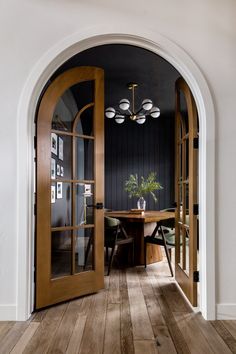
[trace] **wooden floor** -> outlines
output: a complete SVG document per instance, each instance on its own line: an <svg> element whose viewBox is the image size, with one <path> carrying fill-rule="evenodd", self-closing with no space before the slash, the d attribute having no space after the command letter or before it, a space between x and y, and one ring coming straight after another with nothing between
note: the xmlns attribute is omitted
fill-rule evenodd
<svg viewBox="0 0 236 354"><path fill-rule="evenodd" d="M56 306L33 314L30 320L26 322L0 322L0 353L4 354L11 353L17 354L62 353L73 354L80 353L84 354L89 353L93 354L100 353L111 354L116 353L137 354L160 353L170 354L174 353L219 354L236 353L236 321L218 321L210 322L204 321L200 314L192 312L180 293L174 281L169 275L169 271L165 262L157 264L148 266L146 271L142 266L125 270L112 270L110 277L105 277L106 288L99 293Z"/></svg>

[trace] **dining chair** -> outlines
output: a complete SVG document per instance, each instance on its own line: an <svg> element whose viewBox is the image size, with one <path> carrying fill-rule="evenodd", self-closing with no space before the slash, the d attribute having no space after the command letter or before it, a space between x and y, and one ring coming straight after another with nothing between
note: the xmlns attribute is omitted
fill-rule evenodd
<svg viewBox="0 0 236 354"><path fill-rule="evenodd" d="M165 247L164 248L167 259L171 275L173 278L173 270L171 262L171 249L176 246L175 245L175 218L171 218L166 220L162 220L161 222L157 222L156 226L154 230L151 235L146 236L144 239L144 253L145 267L146 269L146 264L147 244L154 244ZM175 209L170 208L168 209L160 210L162 211L175 211Z"/></svg>
<svg viewBox="0 0 236 354"><path fill-rule="evenodd" d="M110 273L115 252L115 250L118 246L122 246L128 244L130 244L132 248L132 263L134 266L134 238L130 236L128 236L124 227L119 219L114 218L106 216L105 217L105 226L104 245L106 249L106 258L108 261L108 249L111 248L111 254L109 260L107 274L108 276Z"/></svg>
<svg viewBox="0 0 236 354"><path fill-rule="evenodd" d="M134 238L127 235L126 231L120 220L112 217L105 216L104 219L105 232L104 233L104 246L106 250L106 259L108 262L107 276L108 274L109 276L113 261L113 259L115 254L115 250L118 246L122 246L128 244L132 245L132 264L134 264ZM88 241L85 254L84 269L85 270L89 253L93 242L92 235ZM109 248L111 248L111 254L108 258L109 252Z"/></svg>

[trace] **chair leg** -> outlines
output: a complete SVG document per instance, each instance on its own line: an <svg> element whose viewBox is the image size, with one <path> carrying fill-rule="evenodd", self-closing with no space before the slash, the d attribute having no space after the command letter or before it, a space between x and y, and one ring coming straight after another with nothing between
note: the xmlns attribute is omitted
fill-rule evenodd
<svg viewBox="0 0 236 354"><path fill-rule="evenodd" d="M86 266L89 253L92 241L92 236L90 236L89 239L86 250L85 255L84 265L83 269L85 270Z"/></svg>
<svg viewBox="0 0 236 354"><path fill-rule="evenodd" d="M108 261L108 246L106 246L106 261Z"/></svg>
<svg viewBox="0 0 236 354"><path fill-rule="evenodd" d="M162 227L160 226L162 238L163 240L165 251L168 262L169 267L171 274L172 278L173 276L173 271L171 263L170 255L168 250L167 247L165 238Z"/></svg>
<svg viewBox="0 0 236 354"><path fill-rule="evenodd" d="M144 239L144 255L145 269L147 265L146 262L146 257L147 245L147 241L146 243Z"/></svg>
<svg viewBox="0 0 236 354"><path fill-rule="evenodd" d="M171 261L172 255L171 248L168 249L168 250L170 258Z"/></svg>
<svg viewBox="0 0 236 354"><path fill-rule="evenodd" d="M113 258L115 249L115 243L112 248L112 249L111 253L108 267L107 276L109 276L111 267L112 265Z"/></svg>
<svg viewBox="0 0 236 354"><path fill-rule="evenodd" d="M132 265L133 267L135 263L134 262L134 240L132 243Z"/></svg>

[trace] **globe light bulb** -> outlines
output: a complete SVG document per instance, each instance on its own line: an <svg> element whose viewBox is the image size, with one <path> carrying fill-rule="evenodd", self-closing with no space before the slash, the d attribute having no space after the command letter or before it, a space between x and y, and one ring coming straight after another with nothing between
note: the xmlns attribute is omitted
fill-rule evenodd
<svg viewBox="0 0 236 354"><path fill-rule="evenodd" d="M137 123L140 124L144 124L146 120L146 119L145 115L140 115L142 116L138 116L136 120Z"/></svg>
<svg viewBox="0 0 236 354"><path fill-rule="evenodd" d="M160 109L157 107L153 107L150 112L151 117L154 118L158 118L160 115Z"/></svg>
<svg viewBox="0 0 236 354"><path fill-rule="evenodd" d="M105 111L105 116L108 118L114 118L116 113L115 109L112 107L108 107Z"/></svg>
<svg viewBox="0 0 236 354"><path fill-rule="evenodd" d="M147 111L152 109L153 105L153 104L152 100L148 99L144 99L142 103L142 108Z"/></svg>
<svg viewBox="0 0 236 354"><path fill-rule="evenodd" d="M115 120L118 124L122 124L123 123L125 119L124 115L121 115L117 114L115 118Z"/></svg>
<svg viewBox="0 0 236 354"><path fill-rule="evenodd" d="M121 99L119 103L119 108L124 111L128 110L130 106L130 103L128 99Z"/></svg>

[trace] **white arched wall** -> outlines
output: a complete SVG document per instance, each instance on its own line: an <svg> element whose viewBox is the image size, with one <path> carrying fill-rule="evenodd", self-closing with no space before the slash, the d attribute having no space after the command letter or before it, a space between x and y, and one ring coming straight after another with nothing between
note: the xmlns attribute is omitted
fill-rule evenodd
<svg viewBox="0 0 236 354"><path fill-rule="evenodd" d="M163 57L177 69L187 82L194 96L198 110L200 130L199 161L199 217L200 223L199 227L200 259L200 309L205 319L211 320L215 319L215 184L215 121L212 97L205 79L196 64L187 53L173 42L156 32L140 30L140 26L131 23L126 28L122 23L122 28L100 27L77 33L63 40L53 47L41 58L31 72L22 92L18 108L17 119L18 124L17 129L17 174L17 207L18 211L17 228L17 297L16 320L26 320L30 315L32 308L33 251L34 227L33 205L34 179L33 163L34 157L33 141L34 133L34 119L38 99L45 84L56 69L72 56L82 51L95 46L116 43L134 45L151 51Z"/></svg>

